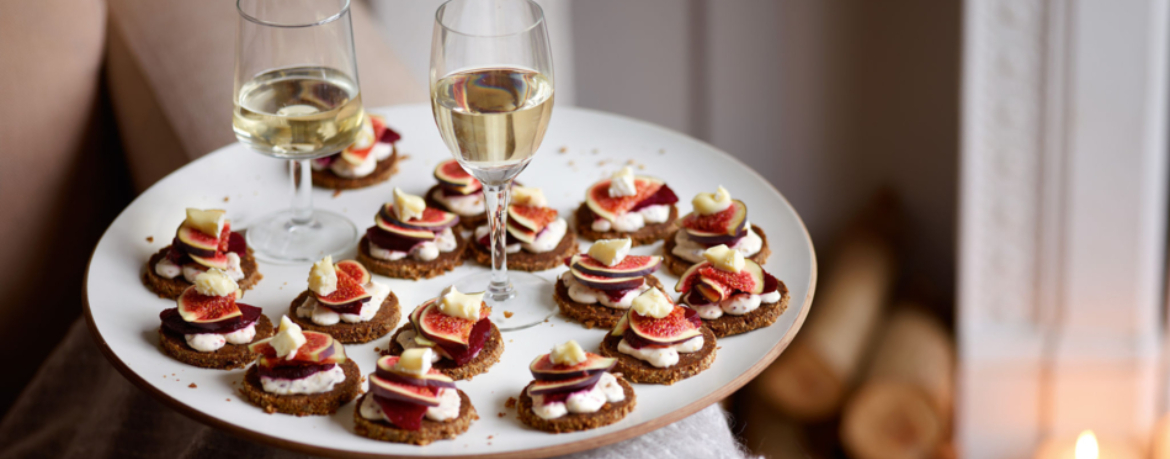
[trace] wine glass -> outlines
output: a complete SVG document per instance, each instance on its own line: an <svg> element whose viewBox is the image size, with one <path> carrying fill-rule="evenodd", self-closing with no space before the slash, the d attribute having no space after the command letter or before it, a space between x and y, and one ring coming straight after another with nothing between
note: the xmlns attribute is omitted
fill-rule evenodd
<svg viewBox="0 0 1170 459"><path fill-rule="evenodd" d="M429 77L433 114L441 135L450 151L462 166L483 185L490 232L491 272L470 276L455 284L462 291L486 291L485 301L493 307L492 319L502 330L516 330L540 323L556 311L549 300L552 295L552 283L530 273L506 271L505 232L511 181L528 165L541 143L550 118L554 99L554 79L551 53L542 8L531 0L450 0L440 6L436 12Z"/></svg>
<svg viewBox="0 0 1170 459"><path fill-rule="evenodd" d="M280 262L312 262L326 255L336 255L352 246L357 240L358 232L354 224L339 214L313 209L310 160L340 152L354 141L364 120L352 33L349 0L237 0L239 14L235 73L233 127L239 141L262 154L287 160L294 194L290 208L265 215L254 220L246 233L248 244L265 260Z"/></svg>

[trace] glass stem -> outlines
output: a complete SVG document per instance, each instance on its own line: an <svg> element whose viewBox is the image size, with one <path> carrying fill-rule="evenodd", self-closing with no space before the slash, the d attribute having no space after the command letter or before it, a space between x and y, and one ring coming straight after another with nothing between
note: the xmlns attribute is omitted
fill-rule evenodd
<svg viewBox="0 0 1170 459"><path fill-rule="evenodd" d="M311 173L311 168L309 160L289 160L289 170L293 193L290 207L293 215L292 223L298 226L311 224L313 212Z"/></svg>
<svg viewBox="0 0 1170 459"><path fill-rule="evenodd" d="M492 260L491 269L491 279L487 291L489 297L494 300L501 301L514 297L515 292L508 278L506 258L506 233L507 211L510 195L510 181L502 184L492 185L484 184L484 192L490 232L490 244Z"/></svg>

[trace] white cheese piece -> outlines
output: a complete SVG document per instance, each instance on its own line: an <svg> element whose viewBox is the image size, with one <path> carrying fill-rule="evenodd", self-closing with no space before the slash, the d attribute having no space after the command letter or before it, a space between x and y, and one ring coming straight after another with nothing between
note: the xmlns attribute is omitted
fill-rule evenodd
<svg viewBox="0 0 1170 459"><path fill-rule="evenodd" d="M238 284L229 276L224 271L213 268L197 275L194 283L197 292L203 295L212 296L225 296L233 294L238 290Z"/></svg>
<svg viewBox="0 0 1170 459"><path fill-rule="evenodd" d="M471 320L479 320L481 306L483 301L484 292L466 294L458 291L455 286L451 286L445 291L440 299L439 307L441 312L446 315Z"/></svg>
<svg viewBox="0 0 1170 459"><path fill-rule="evenodd" d="M704 257L708 261L716 268L723 271L735 273L739 273L745 267L745 259L743 253L737 250L734 250L723 244L720 244L709 248L703 252Z"/></svg>
<svg viewBox="0 0 1170 459"><path fill-rule="evenodd" d="M643 316L656 318L659 319L667 317L673 310L674 306L673 302L663 294L661 290L656 288L651 288L633 300L632 305L633 311Z"/></svg>
<svg viewBox="0 0 1170 459"><path fill-rule="evenodd" d="M608 193L610 197L616 197L635 196L637 193L634 174L632 169L628 165L612 175L610 185L608 189Z"/></svg>
<svg viewBox="0 0 1170 459"><path fill-rule="evenodd" d="M336 291L338 279L335 266L331 255L327 255L312 266L308 280L309 289L320 296L328 296Z"/></svg>
<svg viewBox="0 0 1170 459"><path fill-rule="evenodd" d="M588 252L589 256L608 266L615 266L623 261L628 254L632 246L631 239L627 238L621 239L597 240L590 248Z"/></svg>
<svg viewBox="0 0 1170 459"><path fill-rule="evenodd" d="M550 360L553 364L560 365L574 366L584 362L587 358L586 353L575 340L570 340L562 344L555 345L550 355Z"/></svg>
<svg viewBox="0 0 1170 459"><path fill-rule="evenodd" d="M306 343L307 339L302 332L301 327L292 321L286 316L282 316L278 333L271 339L270 344L276 352L278 357L282 358L286 357L290 358L294 357L298 348Z"/></svg>
<svg viewBox="0 0 1170 459"><path fill-rule="evenodd" d="M548 202L541 189L534 187L524 187L516 186L511 188L511 202L516 205L522 206L541 207L548 207Z"/></svg>
<svg viewBox="0 0 1170 459"><path fill-rule="evenodd" d="M187 208L186 213L187 217L184 223L189 226L207 235L218 238L227 222L225 210L217 209L210 209L204 210L193 208Z"/></svg>
<svg viewBox="0 0 1170 459"><path fill-rule="evenodd" d="M405 193L401 189L396 187L393 192L395 201L394 210L399 220L404 222L414 218L421 218L426 207L425 201L422 197Z"/></svg>
<svg viewBox="0 0 1170 459"><path fill-rule="evenodd" d="M431 364L433 360L433 351L429 348L424 347L404 350L394 368L394 369L408 374L419 375L425 375L431 368Z"/></svg>
<svg viewBox="0 0 1170 459"><path fill-rule="evenodd" d="M727 190L720 185L715 193L699 193L692 201L692 205L695 211L701 215L709 215L717 213L727 209L731 204L731 196Z"/></svg>

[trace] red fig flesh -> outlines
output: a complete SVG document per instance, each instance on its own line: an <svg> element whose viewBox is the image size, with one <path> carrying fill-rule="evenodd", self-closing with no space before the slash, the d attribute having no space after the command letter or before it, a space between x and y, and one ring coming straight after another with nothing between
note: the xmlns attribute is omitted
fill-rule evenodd
<svg viewBox="0 0 1170 459"><path fill-rule="evenodd" d="M243 315L237 306L235 295L221 296L210 296L199 293L193 285L186 289L177 300L177 310L183 320L189 323L212 323L234 318Z"/></svg>

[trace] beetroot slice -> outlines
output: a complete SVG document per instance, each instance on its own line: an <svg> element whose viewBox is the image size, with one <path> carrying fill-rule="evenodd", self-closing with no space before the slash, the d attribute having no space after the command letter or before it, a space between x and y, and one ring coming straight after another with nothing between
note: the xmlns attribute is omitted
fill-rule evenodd
<svg viewBox="0 0 1170 459"><path fill-rule="evenodd" d="M282 365L271 367L266 367L262 365L257 365L258 374L263 377L266 376L271 378L292 380L305 378L320 372L332 370L337 364L315 364L308 363L299 365Z"/></svg>
<svg viewBox="0 0 1170 459"><path fill-rule="evenodd" d="M505 231L505 244L508 245L519 243L521 243L521 241L517 239L512 235L510 231ZM477 242L482 246L486 247L490 247L490 233L483 235L483 237L478 239ZM540 236L538 232L537 237Z"/></svg>
<svg viewBox="0 0 1170 459"><path fill-rule="evenodd" d="M769 293L778 290L779 284L778 280L774 276L764 271L764 287L762 293Z"/></svg>
<svg viewBox="0 0 1170 459"><path fill-rule="evenodd" d="M236 305L242 314L225 320L208 323L194 324L183 321L177 308L169 308L160 312L160 318L164 328L178 334L229 333L242 329L256 322L262 312L260 308L237 302Z"/></svg>
<svg viewBox="0 0 1170 459"><path fill-rule="evenodd" d="M247 245L244 236L237 232L231 232L228 241L228 251L235 253L242 258L246 255Z"/></svg>
<svg viewBox="0 0 1170 459"><path fill-rule="evenodd" d="M632 348L639 349L649 346L661 346L661 344L652 342L643 338L633 331L632 326L623 333L623 338ZM702 327L702 321L696 310L684 306L684 319L688 320L696 329ZM683 342L692 339L692 337L678 342Z"/></svg>
<svg viewBox="0 0 1170 459"><path fill-rule="evenodd" d="M401 428L408 430L420 430L422 420L427 410L426 406L386 398L371 394L366 396L374 397L374 401L380 406L391 423Z"/></svg>
<svg viewBox="0 0 1170 459"><path fill-rule="evenodd" d="M637 211L643 208L655 205L667 205L677 203L679 199L676 194L672 191L668 185L663 184L657 192L636 204L630 211L631 212Z"/></svg>
<svg viewBox="0 0 1170 459"><path fill-rule="evenodd" d="M396 142L401 139L401 135L389 127L385 127L384 131L378 140L379 142L392 144Z"/></svg>
<svg viewBox="0 0 1170 459"><path fill-rule="evenodd" d="M379 247L390 250L404 252L408 252L421 241L409 239L395 235L373 225L367 231L367 236L370 241Z"/></svg>
<svg viewBox="0 0 1170 459"><path fill-rule="evenodd" d="M317 303L339 314L359 314L364 305L372 299L368 297L360 301L356 301L340 305L327 305L323 303Z"/></svg>
<svg viewBox="0 0 1170 459"><path fill-rule="evenodd" d="M464 365L477 356L482 349L490 333L491 327L490 319L485 318L478 321L473 327L468 338L468 347L464 349L458 346L449 345L445 347L441 342L439 345L452 359L459 366Z"/></svg>
<svg viewBox="0 0 1170 459"><path fill-rule="evenodd" d="M614 291L606 290L601 290L604 292L611 302L616 303L620 301L625 295L628 292L633 289L627 289L623 290L618 290Z"/></svg>

